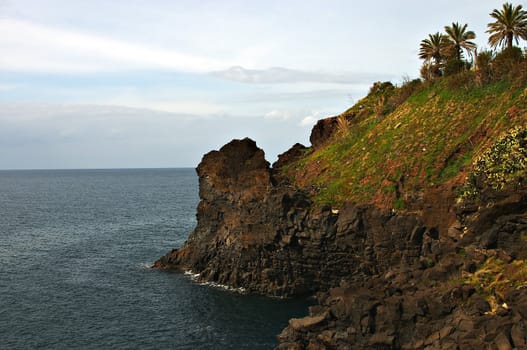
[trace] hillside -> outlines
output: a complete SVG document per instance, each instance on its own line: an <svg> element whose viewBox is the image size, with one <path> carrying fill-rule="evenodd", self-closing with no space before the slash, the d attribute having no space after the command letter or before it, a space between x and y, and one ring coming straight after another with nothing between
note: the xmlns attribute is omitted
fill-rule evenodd
<svg viewBox="0 0 527 350"><path fill-rule="evenodd" d="M297 144L281 155L271 169L262 151L251 139L235 140L205 155L197 169L200 188L200 203L197 210L197 225L184 246L169 252L155 263L156 268L193 271L201 281L211 281L249 292L282 297L297 296L315 296L318 304L310 308L308 317L290 320L289 325L279 336L280 349L507 349L527 347L527 159L527 66L524 61L508 67L496 66L503 73L483 82L479 71L465 71L428 82L410 81L399 87L386 83L375 83L367 96L341 115L321 120L312 128L310 148Z"/></svg>
<svg viewBox="0 0 527 350"><path fill-rule="evenodd" d="M307 190L318 203L337 206L349 201L374 203L380 206L401 209L412 207L412 202L424 189L440 185L460 186L465 180L474 163L498 138L517 126L524 127L527 122L527 91L524 77L502 80L479 86L468 77L457 75L430 84L412 80L397 88L389 83L377 83L372 86L370 93L351 108L336 117L320 121L314 129L325 129L312 147L304 151L305 155L294 163L282 168L283 174L298 187Z"/></svg>

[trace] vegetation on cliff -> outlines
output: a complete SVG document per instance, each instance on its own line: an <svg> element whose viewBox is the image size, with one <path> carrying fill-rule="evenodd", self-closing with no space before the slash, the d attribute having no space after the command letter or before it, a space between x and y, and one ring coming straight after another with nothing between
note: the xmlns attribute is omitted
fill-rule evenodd
<svg viewBox="0 0 527 350"><path fill-rule="evenodd" d="M424 62L421 71L422 78L428 81L460 72L485 65L496 52L484 50L478 55L477 46L472 40L476 38L476 34L468 29L468 24L460 24L456 22L444 27L444 33L438 32L421 41L419 56ZM492 48L502 47L507 56L514 54L515 48L513 44L518 44L520 39L527 40L527 13L521 5L514 6L509 3L505 3L501 10L495 8L490 14L494 21L488 24L488 28L486 32L490 34L488 42Z"/></svg>
<svg viewBox="0 0 527 350"><path fill-rule="evenodd" d="M487 150L475 160L459 199L474 198L486 189L490 187L494 190L501 190L509 186L523 186L525 181L524 176L527 164L527 131L524 127L516 126L499 139Z"/></svg>
<svg viewBox="0 0 527 350"><path fill-rule="evenodd" d="M477 55L473 43L474 33L467 31L467 25L454 24L445 27L446 35L438 32L422 41L419 56L423 59L422 78L405 82L399 87L387 82L373 84L368 95L342 114L319 122L312 133L312 147L303 150L303 155L280 169L294 186L309 193L314 202L321 206L339 207L349 202L373 204L377 207L403 212L423 212L423 196L435 191L455 193L458 217L463 223L455 223L446 230L453 238L456 254L444 254L449 258L421 257L426 273L451 271L453 275L437 284L452 294L460 290L474 295L459 302L463 310L478 309L481 315L508 315L510 306L527 287L527 258L524 248L527 238L523 226L525 222L524 216L510 213L522 211L527 177L527 54L512 44L527 37L527 13L520 7L505 3L502 10L495 10L490 14L496 21L489 24L489 45L504 48L501 52L486 50ZM518 327L509 332L515 344L525 344L525 339ZM462 48L475 59L469 62L464 60ZM449 259L453 262L454 269L447 268ZM443 239L442 244L447 248L448 240ZM392 339L383 339L391 344Z"/></svg>
<svg viewBox="0 0 527 350"><path fill-rule="evenodd" d="M522 5L514 6L509 3L505 3L501 10L495 9L490 15L495 21L488 24L488 28L487 33L492 34L489 38L489 44L493 47L501 45L507 48L512 48L515 41L518 45L519 38L527 40L527 14L523 9Z"/></svg>
<svg viewBox="0 0 527 350"><path fill-rule="evenodd" d="M382 207L405 208L427 187L442 185L461 187L470 171L474 170L469 180L473 182L482 157L494 141L514 128L524 127L527 121L527 57L523 51L512 45L522 39L527 39L527 12L520 6L505 3L502 9L496 9L490 13L494 21L488 24L489 44L493 47L503 47L501 52L485 50L476 55L476 46L471 40L477 36L467 29L467 24L452 23L444 28L445 33L436 32L421 42L419 57L424 60L422 71L423 81L419 79L408 81L397 87L388 82L373 84L368 95L339 116L319 122L315 128L320 134L310 149L303 150L306 155L281 170L295 186L307 191L317 203L338 206L346 202L372 202ZM475 191L474 184L470 185L459 191ZM467 62L463 51L473 60Z"/></svg>
<svg viewBox="0 0 527 350"><path fill-rule="evenodd" d="M464 61L463 48L470 57L473 47L470 41L475 35L464 25L453 23L445 28L447 34L435 33L422 43L420 54L427 69L434 65L432 73L396 86L389 82L374 82L368 95L340 115L318 121L311 133L311 147L295 144L270 168L261 149L251 139L234 140L220 149L206 154L198 168L201 201L198 207L198 225L183 247L172 251L156 262L158 268L193 270L203 280L225 284L251 292L280 296L315 294L318 302L304 319L293 319L279 337L279 349L435 349L526 348L527 342L527 182L527 54L510 44L508 31L497 32L489 24L489 33L506 38L495 43L504 47L501 52L483 51L471 62ZM520 6L505 4L503 12L511 8L519 14L513 17L523 24L527 15ZM524 38L521 27L511 38Z"/></svg>
<svg viewBox="0 0 527 350"><path fill-rule="evenodd" d="M457 187L463 184L469 172L494 141L516 127L524 127L527 121L527 59L520 49L513 47L498 53L487 51L478 54L477 66L438 79L405 81L399 88L388 82L374 84L367 96L338 116L318 123L325 123L324 139L305 151L302 158L282 169L288 179L298 187L307 190L317 203L338 206L345 202L373 202L384 207L405 208L415 195L427 187L445 184ZM438 33L428 38L430 42L446 40L443 35ZM430 59L440 61L438 57L430 53Z"/></svg>
<svg viewBox="0 0 527 350"><path fill-rule="evenodd" d="M325 145L306 151L306 156L284 169L297 186L309 189L317 202L335 205L349 201L363 202L372 201L384 206L403 207L411 194L420 191L425 187L448 182L462 184L473 164L490 146L489 141L497 139L515 126L524 126L527 121L527 63L521 62L516 66L517 70L513 76L506 76L484 84L478 84L478 72L465 72L430 83L411 81L400 87L395 87L389 83L376 83L371 89L370 94L339 116L338 126Z"/></svg>

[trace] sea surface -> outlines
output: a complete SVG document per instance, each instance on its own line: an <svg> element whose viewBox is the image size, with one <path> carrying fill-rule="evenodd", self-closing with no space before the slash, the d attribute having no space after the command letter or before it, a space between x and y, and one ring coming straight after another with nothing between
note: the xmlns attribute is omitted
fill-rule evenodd
<svg viewBox="0 0 527 350"><path fill-rule="evenodd" d="M198 201L197 177L193 169L128 169L124 170L60 170L0 171L0 349L271 349L277 344L276 336L287 324L288 318L305 316L308 303L304 300L285 300L245 295L196 283L187 275L150 269L152 262L173 248L181 246L196 223L195 212Z"/></svg>

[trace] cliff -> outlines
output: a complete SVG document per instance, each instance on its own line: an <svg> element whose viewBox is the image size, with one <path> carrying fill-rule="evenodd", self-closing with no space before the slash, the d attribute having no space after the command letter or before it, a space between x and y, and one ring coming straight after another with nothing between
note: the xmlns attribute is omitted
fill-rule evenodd
<svg viewBox="0 0 527 350"><path fill-rule="evenodd" d="M183 247L172 251L156 262L158 268L188 270L198 273L201 279L225 284L251 292L274 296L315 295L318 302L304 319L293 319L279 337L279 349L480 349L527 348L527 186L524 182L527 162L527 81L500 82L470 89L445 80L436 84L426 85L414 82L398 88L388 83L374 85L369 95L343 114L319 121L313 128L310 147L296 145L280 156L272 169L253 140L233 140L219 150L206 154L198 167L200 198L197 214L198 224Z"/></svg>

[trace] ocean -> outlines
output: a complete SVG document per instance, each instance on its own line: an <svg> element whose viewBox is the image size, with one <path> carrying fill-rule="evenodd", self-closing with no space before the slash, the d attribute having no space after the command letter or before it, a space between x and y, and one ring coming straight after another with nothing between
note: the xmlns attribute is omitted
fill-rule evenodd
<svg viewBox="0 0 527 350"><path fill-rule="evenodd" d="M197 177L193 169L126 169L122 170L56 170L0 171L0 349L271 349L277 344L276 336L287 324L289 318L306 316L308 302L304 300L286 300L246 295L194 282L188 275L151 269L152 262L172 249L182 245L196 224L195 212L198 201Z"/></svg>

